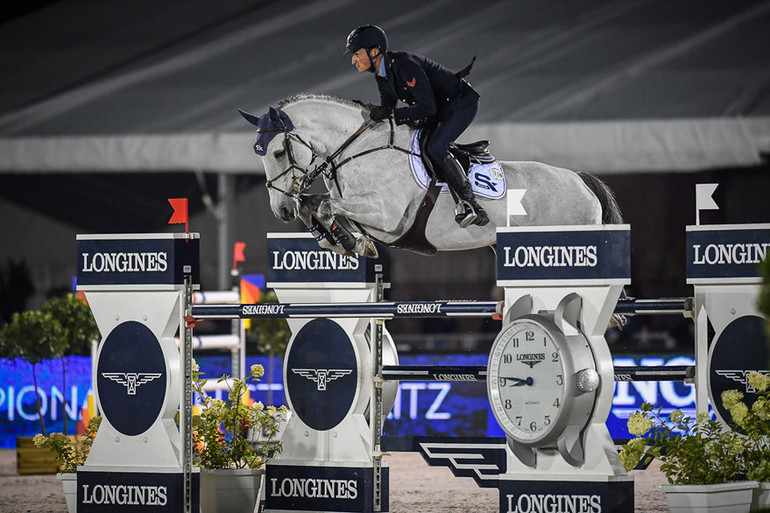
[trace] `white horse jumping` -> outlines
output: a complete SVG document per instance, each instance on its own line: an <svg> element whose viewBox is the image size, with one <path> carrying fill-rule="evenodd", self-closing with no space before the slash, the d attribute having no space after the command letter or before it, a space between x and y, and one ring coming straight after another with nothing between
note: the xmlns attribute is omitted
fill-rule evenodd
<svg viewBox="0 0 770 513"><path fill-rule="evenodd" d="M454 220L455 204L450 194L428 195L413 174L410 162L416 152L412 145L414 129L387 121L369 122L367 105L326 96L300 95L283 100L261 118L241 111L246 120L258 127L255 151L263 157L271 208L275 216L287 222L299 217L317 237L321 246L339 252L372 256L377 254L373 239L386 245L428 254L438 251L472 249L496 244L496 227L506 225L507 207L505 198L493 200L478 198L492 221L484 226L459 227ZM500 162L507 189L526 189L521 202L527 215L513 216L513 223L520 225L560 225L618 223L623 220L613 194L606 185L594 176L536 162ZM312 195L308 190L317 177L322 177L327 191Z"/></svg>

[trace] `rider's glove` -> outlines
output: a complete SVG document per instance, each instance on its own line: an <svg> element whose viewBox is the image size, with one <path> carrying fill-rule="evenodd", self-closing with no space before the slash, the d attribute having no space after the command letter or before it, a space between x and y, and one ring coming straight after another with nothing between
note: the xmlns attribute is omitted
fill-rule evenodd
<svg viewBox="0 0 770 513"><path fill-rule="evenodd" d="M387 107L381 106L373 106L370 110L369 116L371 120L376 121L383 120L391 116L391 109Z"/></svg>

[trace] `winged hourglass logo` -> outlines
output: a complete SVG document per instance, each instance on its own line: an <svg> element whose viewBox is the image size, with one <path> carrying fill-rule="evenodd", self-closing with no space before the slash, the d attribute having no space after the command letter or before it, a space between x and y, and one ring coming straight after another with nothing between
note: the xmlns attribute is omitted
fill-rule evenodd
<svg viewBox="0 0 770 513"><path fill-rule="evenodd" d="M102 377L109 379L123 385L127 388L127 395L136 395L136 389L142 385L150 382L160 377L162 373L134 373L112 372L103 372Z"/></svg>
<svg viewBox="0 0 770 513"><path fill-rule="evenodd" d="M292 372L317 383L317 391L325 391L327 383L334 380L352 373L352 370L348 369L292 369Z"/></svg>
<svg viewBox="0 0 770 513"><path fill-rule="evenodd" d="M748 379L748 375L752 372L759 372L766 375L770 374L770 371L760 370L745 370L737 369L735 370L717 370L714 372L723 377L732 380L745 386L746 393L755 393L756 389L749 384Z"/></svg>

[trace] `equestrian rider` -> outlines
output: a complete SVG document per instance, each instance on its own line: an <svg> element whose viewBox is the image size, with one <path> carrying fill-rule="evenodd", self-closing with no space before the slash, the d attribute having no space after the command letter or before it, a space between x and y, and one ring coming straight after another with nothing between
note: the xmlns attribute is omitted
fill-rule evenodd
<svg viewBox="0 0 770 513"><path fill-rule="evenodd" d="M460 198L456 208L455 221L464 228L470 224L485 225L490 221L487 213L477 202L467 177L461 166L449 151L450 144L454 142L472 122L478 110L479 95L463 77L467 76L473 63L457 73L426 57L414 53L388 51L388 40L384 30L374 25L364 25L356 28L347 37L345 54L352 54L352 64L361 72L369 71L374 73L382 105L371 107L370 118L377 121L392 117L397 125L408 124L417 128L435 122L435 129L425 148L430 161L442 171L444 179ZM407 106L396 108L399 99Z"/></svg>

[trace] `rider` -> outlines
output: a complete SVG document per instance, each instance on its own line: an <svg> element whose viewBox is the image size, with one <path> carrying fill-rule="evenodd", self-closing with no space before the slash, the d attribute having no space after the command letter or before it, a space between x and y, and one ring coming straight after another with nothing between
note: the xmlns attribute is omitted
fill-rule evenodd
<svg viewBox="0 0 770 513"><path fill-rule="evenodd" d="M392 117L397 125L406 124L418 127L433 121L436 125L425 150L432 163L443 171L444 179L460 198L456 210L455 221L464 228L470 224L485 225L490 221L487 213L477 202L468 179L461 166L449 151L450 144L456 140L472 122L478 110L479 95L463 77L467 76L473 62L457 74L428 58L414 53L388 51L388 40L384 30L374 25L363 25L354 29L347 38L345 54L352 54L352 64L361 72L373 72L380 93L381 105L371 107L370 118L376 121ZM395 108L399 99L408 106Z"/></svg>

